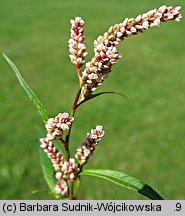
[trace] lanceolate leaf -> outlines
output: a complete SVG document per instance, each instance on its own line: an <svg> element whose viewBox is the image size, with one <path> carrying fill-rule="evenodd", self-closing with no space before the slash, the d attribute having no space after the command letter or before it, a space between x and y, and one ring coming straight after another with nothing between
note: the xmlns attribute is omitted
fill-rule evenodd
<svg viewBox="0 0 185 216"><path fill-rule="evenodd" d="M121 172L112 170L104 169L86 169L88 170L83 170L80 174L80 176L86 175L89 176L93 176L105 179L123 187L136 191L145 196L151 199L158 200L164 199L160 196L160 195L149 186L147 185L143 182L134 177L132 177L128 175Z"/></svg>
<svg viewBox="0 0 185 216"><path fill-rule="evenodd" d="M46 153L41 149L39 149L40 157L41 161L41 165L44 177L50 189L54 194L55 192L55 190L54 189L56 185L56 181L54 177L54 167L52 165L51 161L48 157Z"/></svg>
<svg viewBox="0 0 185 216"><path fill-rule="evenodd" d="M126 99L127 99L126 95L125 95L122 93L111 91L105 91L107 92L102 92L91 95L93 96L89 99L91 99L104 94L116 94L121 96L125 98Z"/></svg>
<svg viewBox="0 0 185 216"><path fill-rule="evenodd" d="M143 188L137 191L139 192L139 193L153 200L163 200L163 199L155 190L154 192L154 188L153 190L149 185L145 184Z"/></svg>
<svg viewBox="0 0 185 216"><path fill-rule="evenodd" d="M105 91L107 92L102 92L94 94L93 94L88 98L80 102L77 106L77 107L81 105L81 104L90 100L99 96L106 94L116 94L121 96L125 98L126 99L128 98L122 93L111 91Z"/></svg>
<svg viewBox="0 0 185 216"><path fill-rule="evenodd" d="M28 95L30 99L33 103L37 109L42 118L42 121L43 119L44 123L46 123L48 119L48 115L42 104L31 89L29 87L21 75L19 71L15 65L6 55L6 54L3 53L3 55L6 60L11 67L17 77L19 82Z"/></svg>

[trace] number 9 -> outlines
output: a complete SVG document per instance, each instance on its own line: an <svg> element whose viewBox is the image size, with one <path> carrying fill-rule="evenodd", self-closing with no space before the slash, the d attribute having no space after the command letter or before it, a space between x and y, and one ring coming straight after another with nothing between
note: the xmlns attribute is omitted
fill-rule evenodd
<svg viewBox="0 0 185 216"><path fill-rule="evenodd" d="M180 203L176 203L176 211L180 211L181 209L181 204Z"/></svg>

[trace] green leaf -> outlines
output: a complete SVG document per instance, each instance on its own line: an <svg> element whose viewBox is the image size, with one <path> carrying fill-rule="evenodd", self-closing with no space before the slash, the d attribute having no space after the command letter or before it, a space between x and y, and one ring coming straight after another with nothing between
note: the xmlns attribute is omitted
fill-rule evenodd
<svg viewBox="0 0 185 216"><path fill-rule="evenodd" d="M153 200L163 200L163 198L155 191L153 191L155 190L148 185L146 183L143 188L137 191L139 192L139 193Z"/></svg>
<svg viewBox="0 0 185 216"><path fill-rule="evenodd" d="M42 104L31 89L29 87L21 75L19 71L15 65L6 55L6 54L3 53L3 55L5 59L11 67L12 69L15 73L15 75L16 75L19 82L25 91L28 95L30 99L33 103L37 109L42 118L42 121L43 119L44 123L46 123L48 119L48 115Z"/></svg>
<svg viewBox="0 0 185 216"><path fill-rule="evenodd" d="M43 189L38 189L31 192L34 194L41 193L48 193L49 195L50 191Z"/></svg>
<svg viewBox="0 0 185 216"><path fill-rule="evenodd" d="M92 99L105 94L116 94L121 96L125 98L125 99L129 99L122 93L111 91L105 91L107 92L102 92L94 94L91 94L90 96L79 103L76 108L85 102L86 102Z"/></svg>
<svg viewBox="0 0 185 216"><path fill-rule="evenodd" d="M83 170L80 174L80 176L86 175L89 176L93 176L105 179L123 187L136 191L145 196L151 199L154 199L159 200L163 199L160 195L149 186L147 185L143 182L134 177L132 177L128 175L121 172L112 170L104 169L86 169L88 170Z"/></svg>
<svg viewBox="0 0 185 216"><path fill-rule="evenodd" d="M46 193L58 199L64 199L64 197L60 197L62 196L56 193L54 193L50 191L42 189L40 189L32 191L33 194L42 193Z"/></svg>
<svg viewBox="0 0 185 216"><path fill-rule="evenodd" d="M49 187L53 194L54 192L55 194L55 189L54 191L57 182L56 181L54 175L55 171L53 166L52 165L51 161L45 152L41 149L39 149L40 157L41 161L41 165L44 177Z"/></svg>
<svg viewBox="0 0 185 216"><path fill-rule="evenodd" d="M60 141L59 143L59 140L53 140L52 142L55 147L60 153L60 154L64 155L63 149L62 148L63 144L62 146Z"/></svg>
<svg viewBox="0 0 185 216"><path fill-rule="evenodd" d="M74 197L76 197L79 190L80 184L80 178L78 177L76 181L72 184L75 184L73 185L74 189L73 188L74 192Z"/></svg>
<svg viewBox="0 0 185 216"><path fill-rule="evenodd" d="M126 99L128 99L127 96L122 93L112 91L108 91L106 92L102 92L94 94L91 94L93 95L89 98L91 99L104 94L116 94L121 96L125 98Z"/></svg>

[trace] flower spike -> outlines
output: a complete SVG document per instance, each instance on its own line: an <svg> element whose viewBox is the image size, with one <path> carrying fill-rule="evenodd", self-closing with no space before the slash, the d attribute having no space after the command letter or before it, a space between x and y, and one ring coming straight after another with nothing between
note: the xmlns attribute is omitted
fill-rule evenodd
<svg viewBox="0 0 185 216"><path fill-rule="evenodd" d="M78 161L79 166L81 166L85 164L90 156L91 156L100 140L101 140L105 133L102 129L104 128L98 124L95 129L91 129L91 132L86 134L88 135L87 136L85 140L79 148L77 148L75 156Z"/></svg>
<svg viewBox="0 0 185 216"><path fill-rule="evenodd" d="M49 118L45 126L47 130L48 134L47 133L47 138L51 140L58 139L60 139L64 131L69 129L69 127L74 119L73 117L70 117L68 113L60 113L54 118Z"/></svg>
<svg viewBox="0 0 185 216"><path fill-rule="evenodd" d="M71 54L69 56L71 60L71 61L75 66L78 71L78 75L81 76L80 71L82 67L85 62L85 58L87 54L86 49L86 47L84 43L83 42L85 38L84 34L83 36L84 28L84 22L82 18L80 17L76 17L75 20L71 20L71 39L70 37L68 44L69 42L69 50Z"/></svg>
<svg viewBox="0 0 185 216"><path fill-rule="evenodd" d="M135 19L133 18L127 18L119 24L114 24L116 25L110 27L107 32L105 32L103 36L99 36L94 42L94 56L90 62L86 63L86 67L82 74L81 85L82 90L81 93L81 101L91 97L92 93L95 91L98 86L102 85L104 79L108 76L111 71L112 65L116 63L119 58L121 58L116 49L115 46L119 44L127 37L138 34L138 33L148 29L155 26L160 26L160 22L166 22L172 20L179 22L182 17L179 10L182 7L178 6L174 8L172 7L162 6L158 9L151 10L146 13L138 15Z"/></svg>

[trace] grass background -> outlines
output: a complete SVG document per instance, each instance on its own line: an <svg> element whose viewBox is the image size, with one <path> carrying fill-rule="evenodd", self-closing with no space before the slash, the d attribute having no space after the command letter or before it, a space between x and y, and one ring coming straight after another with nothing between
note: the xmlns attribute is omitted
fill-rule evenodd
<svg viewBox="0 0 185 216"><path fill-rule="evenodd" d="M98 147L93 158L89 162L86 167L91 168L107 168L119 170L141 179L159 192L165 199L185 199L185 147L184 143L185 137L185 52L185 23L183 19L181 23L168 22L162 24L161 28L153 28L143 34L126 39L118 48L123 57L114 67L112 72L99 91L111 90L124 93L129 97L127 101L118 96L106 95L95 99L85 104L78 110L73 130L71 144L71 151L75 153L75 149L84 139L86 133L97 124L104 125L106 135ZM11 58L21 71L24 78L40 99L51 116L55 116L60 112L69 111L78 85L76 73L68 57L68 47L67 43L70 33L70 19L76 16L82 16L86 23L85 29L86 43L89 54L86 59L91 60L93 53L93 40L106 31L110 25L121 22L125 17L134 17L141 13L164 4L176 6L185 4L183 0L166 1L162 0L151 1L145 0L114 0L94 1L84 0L77 1L51 0L0 0L0 53L4 52ZM0 136L1 140L0 157L0 199L53 199L45 193L33 194L33 190L47 188L43 178L39 160L38 147L39 129L44 130L44 126L37 112L19 85L13 73L1 55L0 60ZM94 177L83 177L81 185L79 199L145 199L140 195ZM181 12L184 14L184 7Z"/></svg>

